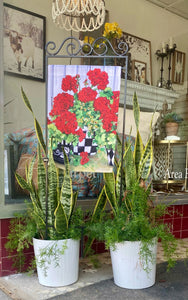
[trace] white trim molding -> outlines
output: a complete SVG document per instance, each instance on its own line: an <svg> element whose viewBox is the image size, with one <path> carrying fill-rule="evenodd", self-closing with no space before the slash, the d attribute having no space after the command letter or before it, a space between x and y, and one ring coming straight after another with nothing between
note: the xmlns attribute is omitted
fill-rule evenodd
<svg viewBox="0 0 188 300"><path fill-rule="evenodd" d="M166 100L168 104L168 108L170 109L175 100L179 98L179 93L175 92L175 91L157 87L140 83L133 81L127 80L127 84L126 103L127 107L132 107L133 103L133 98L134 92L136 92L141 110L146 111L153 111L156 109L157 111L161 109L164 102ZM122 106L124 102L125 79L121 79L120 101L120 106Z"/></svg>

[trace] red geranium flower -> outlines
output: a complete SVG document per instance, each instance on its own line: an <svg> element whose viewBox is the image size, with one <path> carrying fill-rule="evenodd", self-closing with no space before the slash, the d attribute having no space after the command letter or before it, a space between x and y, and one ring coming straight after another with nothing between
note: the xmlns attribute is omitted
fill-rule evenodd
<svg viewBox="0 0 188 300"><path fill-rule="evenodd" d="M84 87L78 94L78 99L83 102L85 103L90 101L94 101L97 95L97 92L89 87Z"/></svg>
<svg viewBox="0 0 188 300"><path fill-rule="evenodd" d="M80 76L78 75L77 75L73 77L69 75L68 75L62 79L62 84L61 86L62 90L66 91L70 90L68 91L74 91L72 92L76 93L78 89L78 80Z"/></svg>
<svg viewBox="0 0 188 300"><path fill-rule="evenodd" d="M80 141L81 143L86 136L86 132L85 134L81 128L79 128L76 132L76 133L79 137L79 143Z"/></svg>
<svg viewBox="0 0 188 300"><path fill-rule="evenodd" d="M108 78L108 74L104 71L100 71L102 70L95 68L97 69L91 70L89 70L87 74L91 83L93 86L97 86L98 88L99 89L104 90L107 86L109 82Z"/></svg>
<svg viewBox="0 0 188 300"><path fill-rule="evenodd" d="M77 123L76 116L75 114L68 111L64 111L63 114L55 119L54 122L58 130L59 130L63 133L68 134L75 134L78 125Z"/></svg>
<svg viewBox="0 0 188 300"><path fill-rule="evenodd" d="M89 161L88 154L87 152L81 152L80 155L82 157L80 163L83 165L87 163Z"/></svg>
<svg viewBox="0 0 188 300"><path fill-rule="evenodd" d="M110 104L110 101L105 97L99 97L97 98L96 98L93 105L96 111L97 110L101 112L106 110Z"/></svg>
<svg viewBox="0 0 188 300"><path fill-rule="evenodd" d="M71 95L67 93L59 93L55 98L54 96L53 107L50 113L51 116L56 116L60 115L65 111L66 111L71 107L73 106L74 102L74 97Z"/></svg>

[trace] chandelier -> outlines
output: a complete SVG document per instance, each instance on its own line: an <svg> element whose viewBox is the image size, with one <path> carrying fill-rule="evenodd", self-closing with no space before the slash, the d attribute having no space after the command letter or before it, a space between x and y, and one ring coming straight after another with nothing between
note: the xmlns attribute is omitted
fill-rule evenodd
<svg viewBox="0 0 188 300"><path fill-rule="evenodd" d="M52 5L52 16L53 22L61 28L65 28L67 30L72 30L78 32L94 31L102 26L105 20L105 9L104 0L53 0Z"/></svg>

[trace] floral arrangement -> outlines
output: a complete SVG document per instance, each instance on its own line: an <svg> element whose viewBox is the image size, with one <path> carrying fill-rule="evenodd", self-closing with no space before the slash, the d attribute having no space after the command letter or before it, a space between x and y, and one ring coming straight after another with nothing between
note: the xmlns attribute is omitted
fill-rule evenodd
<svg viewBox="0 0 188 300"><path fill-rule="evenodd" d="M93 139L93 142L97 144L97 150L104 151L111 149L115 150L116 133L117 123L117 114L119 106L119 99L120 91L112 91L111 87L108 87L109 82L108 73L98 68L96 68L88 71L85 79L78 74L76 76L66 75L62 80L61 86L62 92L57 94L54 98L52 108L49 114L48 127L49 137L53 137L53 149L57 148L57 144L62 141L65 141L68 145L76 146L86 138L86 135ZM75 157L75 164L80 163L83 165L88 163L89 159L87 151L80 153L81 160Z"/></svg>
<svg viewBox="0 0 188 300"><path fill-rule="evenodd" d="M119 26L117 22L112 22L114 23L105 23L105 29L103 35L105 37L110 40L111 40L115 38L120 38L122 35L122 31Z"/></svg>

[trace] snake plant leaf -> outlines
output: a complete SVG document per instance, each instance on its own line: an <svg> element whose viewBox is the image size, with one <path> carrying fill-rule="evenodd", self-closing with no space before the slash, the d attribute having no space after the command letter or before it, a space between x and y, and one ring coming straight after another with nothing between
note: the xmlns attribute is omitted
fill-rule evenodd
<svg viewBox="0 0 188 300"><path fill-rule="evenodd" d="M125 170L124 166L121 166L121 162L120 162L117 169L116 178L116 195L118 203L120 201L121 193L121 188L122 190L122 197L126 188L125 179Z"/></svg>
<svg viewBox="0 0 188 300"><path fill-rule="evenodd" d="M68 227L68 221L65 214L64 209L61 203L59 202L54 214L55 214L55 220L54 224L56 231L60 234L65 232Z"/></svg>
<svg viewBox="0 0 188 300"><path fill-rule="evenodd" d="M17 173L15 173L15 176L18 183L23 190L27 190L30 192L34 191L32 189L32 185L27 182L24 178Z"/></svg>
<svg viewBox="0 0 188 300"><path fill-rule="evenodd" d="M121 159L122 151L122 142L119 136L118 135L117 133L116 138L116 142L117 140L116 145L116 147L119 158L120 159Z"/></svg>
<svg viewBox="0 0 188 300"><path fill-rule="evenodd" d="M72 185L72 181L69 174L65 174L64 181L61 190L60 197L60 201L62 205L66 216L67 222L69 222L70 217L72 213L73 205L73 194Z"/></svg>
<svg viewBox="0 0 188 300"><path fill-rule="evenodd" d="M146 181L150 173L152 165L153 157L152 140L153 139L150 139L148 144L143 155L143 157L140 162L139 171L139 178L145 179Z"/></svg>
<svg viewBox="0 0 188 300"><path fill-rule="evenodd" d="M59 190L59 176L58 178L59 173L54 161L53 155L52 144L52 140L50 140L49 145L50 145L49 149L49 153L48 172L48 184L49 188L48 192L49 202L53 204L53 208L52 206L51 208L53 212L55 211L54 207L57 207L60 195Z"/></svg>
<svg viewBox="0 0 188 300"><path fill-rule="evenodd" d="M72 207L71 216L69 217L71 217L73 213L76 206L78 195L78 191L77 191L73 193L73 203Z"/></svg>
<svg viewBox="0 0 188 300"><path fill-rule="evenodd" d="M57 168L57 172L58 180L59 185L58 190L61 189L62 183L63 185L64 175L65 171L63 169L59 168Z"/></svg>
<svg viewBox="0 0 188 300"><path fill-rule="evenodd" d="M47 155L46 146L45 142L44 141L43 132L41 127L39 123L35 117L34 115L34 123L37 137L40 144L42 148L44 153L46 154L44 155Z"/></svg>
<svg viewBox="0 0 188 300"><path fill-rule="evenodd" d="M97 219L100 220L101 216L102 215L100 215L103 210L104 212L105 206L106 208L107 198L105 192L105 190L104 185L101 191L96 204L92 215L92 219L91 220L93 221Z"/></svg>
<svg viewBox="0 0 188 300"><path fill-rule="evenodd" d="M33 212L38 221L36 222L42 224L46 225L45 224L44 219L44 214L41 209L39 201L37 195L36 190L35 192L33 185L32 187L32 183L33 182L29 183L21 176L17 173L16 172L15 176L18 183L21 187L23 189L29 191L31 200L32 201L33 209L34 207Z"/></svg>
<svg viewBox="0 0 188 300"><path fill-rule="evenodd" d="M139 104L137 98L136 91L133 96L133 109L135 122L137 130L138 130L139 126L140 118L140 111Z"/></svg>
<svg viewBox="0 0 188 300"><path fill-rule="evenodd" d="M45 213L46 207L46 171L43 160L41 150L40 144L38 143L37 151L38 157L37 177L38 189L38 195L40 203L41 208L44 213Z"/></svg>
<svg viewBox="0 0 188 300"><path fill-rule="evenodd" d="M69 160L67 155L64 149L64 147L62 147L64 158L64 162L65 170L66 174L70 176L70 169Z"/></svg>
<svg viewBox="0 0 188 300"><path fill-rule="evenodd" d="M74 205L73 194L72 184L72 180L70 174L70 167L68 157L65 151L64 152L64 148L62 148L64 156L65 173L60 195L60 201L63 207L66 217L69 223L70 215L71 217L72 213Z"/></svg>
<svg viewBox="0 0 188 300"><path fill-rule="evenodd" d="M115 186L116 186L115 183L115 177L114 173L104 173L105 187L105 192L109 202L112 208L112 209L114 212L115 213L118 206L116 195Z"/></svg>
<svg viewBox="0 0 188 300"><path fill-rule="evenodd" d="M140 161L139 172L139 177L145 179L143 180L147 180L148 177L150 173L152 165L153 158L153 154L152 137L152 126L154 114L153 112L152 118L150 122L150 135L143 152L143 155Z"/></svg>
<svg viewBox="0 0 188 300"><path fill-rule="evenodd" d="M123 165L125 163L127 152L130 151L132 144L131 146L131 142L129 138L128 139L125 144L123 158Z"/></svg>
<svg viewBox="0 0 188 300"><path fill-rule="evenodd" d="M49 153L48 172L48 194L47 205L48 209L47 216L47 220L49 225L49 232L50 236L51 236L55 235L54 228L53 228L55 221L55 214L54 214L58 204L60 198L59 185L58 174L56 166L53 158L52 141L51 139L49 142L50 147L49 148Z"/></svg>
<svg viewBox="0 0 188 300"><path fill-rule="evenodd" d="M27 168L26 175L26 179L28 183L32 186L32 190L30 192L30 196L32 199L32 201L33 205L39 208L41 208L41 205L40 196L37 189L36 188L33 182L33 171L35 160L36 162L37 155L35 154L30 163L28 167ZM39 182L37 182L37 187L39 186ZM37 163L37 168L38 168L38 161ZM38 169L37 169L37 173L38 173ZM43 213L44 215L44 211L43 209ZM38 176L38 174L36 175Z"/></svg>
<svg viewBox="0 0 188 300"><path fill-rule="evenodd" d="M25 104L32 114L33 114L33 111L29 101L22 87L21 86L21 91L22 97L24 101Z"/></svg>
<svg viewBox="0 0 188 300"><path fill-rule="evenodd" d="M38 228L45 228L45 205L43 208L41 205L41 197L42 197L39 191L39 189L36 189L35 185L34 185L32 180L33 174L33 170L34 164L36 160L36 156L35 154L28 168L26 177L27 179L28 184L30 184L32 188L31 189L29 192L30 192L30 196L33 206L33 212L35 216L37 219ZM38 153L38 158L37 167L38 173L37 175L38 177L41 169L39 165L40 165L40 161L42 158L41 159L39 154ZM42 181L41 183L39 179L38 181L37 184L38 188L40 186L42 186ZM40 145L38 144L39 149L37 149L37 152L40 153ZM45 196L44 198L44 204L45 202ZM42 179L42 174L41 176L41 181Z"/></svg>
<svg viewBox="0 0 188 300"><path fill-rule="evenodd" d="M124 160L125 172L125 178L126 188L128 191L137 179L136 170L136 169L134 161L133 152L130 146L130 144L127 149L126 155Z"/></svg>
<svg viewBox="0 0 188 300"><path fill-rule="evenodd" d="M21 92L23 100L26 106L30 111L33 115L34 119L35 128L38 139L38 141L39 141L44 152L45 154L46 152L46 145L44 141L42 128L41 127L39 123L35 117L35 116L30 103L22 87L21 88Z"/></svg>
<svg viewBox="0 0 188 300"><path fill-rule="evenodd" d="M34 164L36 160L36 154L35 154L32 159L30 163L29 164L29 165L26 164L25 174L26 176L26 181L31 184L32 179L33 175L33 172Z"/></svg>
<svg viewBox="0 0 188 300"><path fill-rule="evenodd" d="M32 203L33 208L32 212L32 216L36 221L37 227L41 234L42 235L44 236L45 235L41 233L43 232L44 234L45 228L46 220L44 211L41 208L38 196L36 192L34 193L35 192L31 193L30 192L30 196Z"/></svg>
<svg viewBox="0 0 188 300"><path fill-rule="evenodd" d="M119 202L121 195L120 196L122 188L122 197L126 188L125 171L125 162L127 153L131 147L130 139L127 140L125 144L125 148L123 156L123 166L120 158L116 166L117 167L116 180L116 197L118 202Z"/></svg>
<svg viewBox="0 0 188 300"><path fill-rule="evenodd" d="M134 160L136 169L136 173L138 174L139 166L140 161L142 156L143 156L143 144L141 136L139 132L139 130L137 130L137 133L135 141L134 152Z"/></svg>

